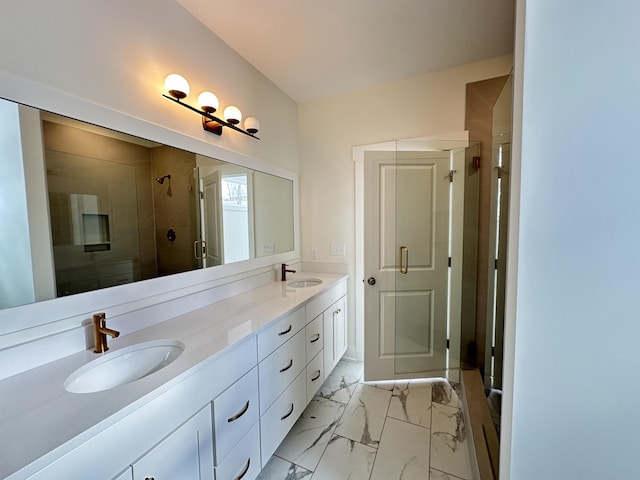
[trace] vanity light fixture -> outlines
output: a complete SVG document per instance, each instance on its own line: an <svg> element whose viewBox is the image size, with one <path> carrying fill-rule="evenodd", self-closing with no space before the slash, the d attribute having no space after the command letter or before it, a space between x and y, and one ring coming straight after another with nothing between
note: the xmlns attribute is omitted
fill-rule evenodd
<svg viewBox="0 0 640 480"><path fill-rule="evenodd" d="M198 97L198 103L200 110L182 101L185 98L189 95L190 89L187 80L183 77L177 74L169 74L165 80L165 87L169 95L163 94L164 97L202 116L203 129L218 135L222 134L223 127L227 127L234 130L257 139L260 139L255 135L259 129L259 122L253 117L248 117L244 122L245 130L239 127L242 117L240 110L235 106L228 106L224 111L224 120L213 115L219 107L219 102L216 96L210 92L202 92Z"/></svg>

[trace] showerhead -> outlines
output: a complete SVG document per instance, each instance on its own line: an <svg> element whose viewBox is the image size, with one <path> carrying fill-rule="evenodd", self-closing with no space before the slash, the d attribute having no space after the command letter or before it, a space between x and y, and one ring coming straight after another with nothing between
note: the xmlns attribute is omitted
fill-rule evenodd
<svg viewBox="0 0 640 480"><path fill-rule="evenodd" d="M167 179L171 180L171 175L169 174L161 177L159 177L155 179L159 184L163 184L166 178Z"/></svg>

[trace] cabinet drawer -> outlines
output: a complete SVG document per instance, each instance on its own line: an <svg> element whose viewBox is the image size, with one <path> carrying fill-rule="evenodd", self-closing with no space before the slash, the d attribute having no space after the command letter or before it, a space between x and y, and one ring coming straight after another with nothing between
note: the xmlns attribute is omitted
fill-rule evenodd
<svg viewBox="0 0 640 480"><path fill-rule="evenodd" d="M310 402L322 384L324 379L323 351L321 350L309 363L306 370L307 376L307 402Z"/></svg>
<svg viewBox="0 0 640 480"><path fill-rule="evenodd" d="M220 465L215 468L215 480L254 480L260 472L261 468L259 423L257 422L250 430L231 451L227 457Z"/></svg>
<svg viewBox="0 0 640 480"><path fill-rule="evenodd" d="M315 357L322 348L324 343L323 338L324 337L323 330L323 318L321 314L305 327L306 343L306 361L308 362Z"/></svg>
<svg viewBox="0 0 640 480"><path fill-rule="evenodd" d="M257 337L258 345L258 361L260 362L274 351L285 342L291 338L304 327L306 322L305 311L305 307L303 306L282 319L277 321L263 332L259 333Z"/></svg>
<svg viewBox="0 0 640 480"><path fill-rule="evenodd" d="M295 335L290 341L284 344L263 361L259 365L260 414L263 414L272 403L296 377L304 368L306 364L305 349L305 342L304 329Z"/></svg>
<svg viewBox="0 0 640 480"><path fill-rule="evenodd" d="M330 306L347 293L347 283L345 278L328 290L317 296L308 302L306 306L306 320L309 322L314 319Z"/></svg>
<svg viewBox="0 0 640 480"><path fill-rule="evenodd" d="M257 421L259 417L258 386L258 378L257 367L255 367L213 401L214 434L215 444L215 465L219 465L225 458L236 444L250 429Z"/></svg>
<svg viewBox="0 0 640 480"><path fill-rule="evenodd" d="M303 371L273 404L261 418L261 432L262 466L263 468L293 425L305 409L306 405L306 375Z"/></svg>

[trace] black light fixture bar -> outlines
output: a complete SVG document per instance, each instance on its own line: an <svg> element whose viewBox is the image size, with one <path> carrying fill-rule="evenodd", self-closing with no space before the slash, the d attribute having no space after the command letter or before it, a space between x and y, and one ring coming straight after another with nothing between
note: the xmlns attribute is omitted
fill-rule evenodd
<svg viewBox="0 0 640 480"><path fill-rule="evenodd" d="M161 95L177 104L182 106L204 117L203 120L203 125L206 130L221 136L223 126L227 127L251 137L259 140L259 138L253 134L240 128L235 125L217 117L203 110L199 110L188 104L182 102L178 99L172 97L165 94ZM212 129L207 127L204 118L208 119L221 125L219 131L215 131Z"/></svg>

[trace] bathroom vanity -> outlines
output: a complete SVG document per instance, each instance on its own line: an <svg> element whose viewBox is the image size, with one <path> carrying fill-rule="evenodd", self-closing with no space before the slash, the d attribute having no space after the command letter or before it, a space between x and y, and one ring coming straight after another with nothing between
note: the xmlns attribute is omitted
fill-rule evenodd
<svg viewBox="0 0 640 480"><path fill-rule="evenodd" d="M156 372L113 388L89 393L71 393L65 389L65 382L72 373L99 357L90 350L84 351L0 381L0 441L1 445L0 477L12 479L99 478L123 480L193 478L250 480L256 477L346 350L347 277L343 274L305 273L293 276L289 282L274 281L152 326L109 341L110 349L103 357L117 356L119 350L129 348L135 351L138 345L167 340L183 346L184 350L176 359ZM292 282L311 278L321 280L319 284L303 283L294 288Z"/></svg>

